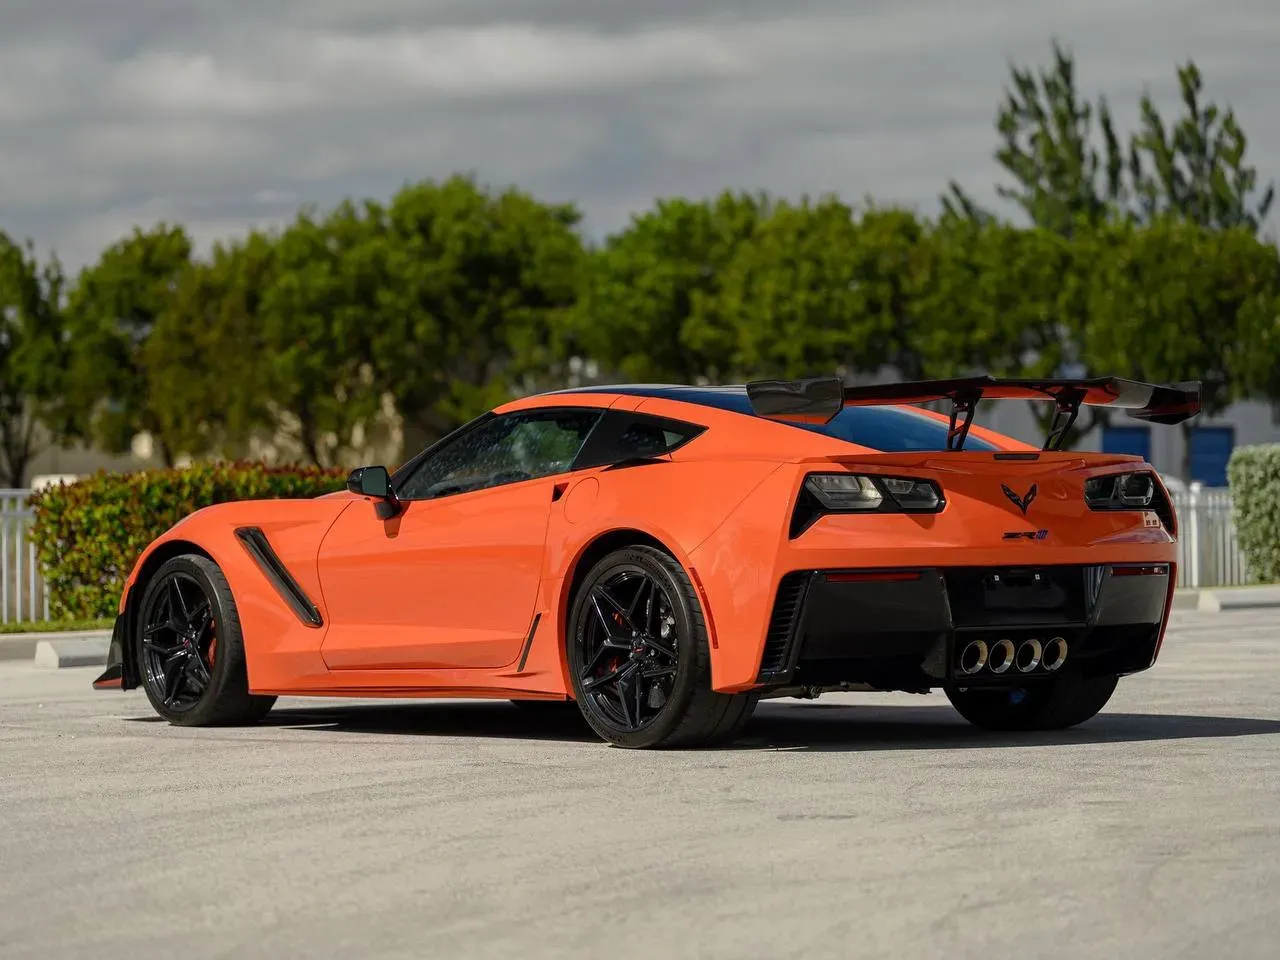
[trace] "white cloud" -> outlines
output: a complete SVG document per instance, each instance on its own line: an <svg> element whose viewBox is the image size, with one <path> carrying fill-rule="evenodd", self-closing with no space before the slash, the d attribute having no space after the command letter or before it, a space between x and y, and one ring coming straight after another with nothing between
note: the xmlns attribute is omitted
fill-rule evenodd
<svg viewBox="0 0 1280 960"><path fill-rule="evenodd" d="M1205 72L1208 95L1237 107L1264 178L1280 175L1280 118L1269 104L1280 70L1271 48L1280 32L1280 7L1271 0L1080 0L1072 5L1024 0L646 0L119 0L7 0L0 46L0 229L55 247L72 263L82 262L137 220L179 219L204 238L289 216L298 202L332 203L347 195L387 195L405 181L466 170L494 183L514 182L550 199L580 201L595 232L612 229L657 195L710 193L724 187L813 194L834 190L855 201L866 195L930 208L952 176L988 197L995 179L993 117L1010 61L1043 63L1055 34L1076 49L1082 92L1107 92L1123 125L1132 123L1144 87L1172 106L1175 64L1192 55Z"/></svg>

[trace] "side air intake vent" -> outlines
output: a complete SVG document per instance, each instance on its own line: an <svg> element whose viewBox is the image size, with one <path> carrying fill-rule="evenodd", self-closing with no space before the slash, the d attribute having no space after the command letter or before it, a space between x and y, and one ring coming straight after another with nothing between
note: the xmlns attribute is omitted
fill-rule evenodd
<svg viewBox="0 0 1280 960"><path fill-rule="evenodd" d="M758 679L762 682L782 678L786 671L791 647L810 574L806 572L792 572L783 577L778 589L766 637Z"/></svg>

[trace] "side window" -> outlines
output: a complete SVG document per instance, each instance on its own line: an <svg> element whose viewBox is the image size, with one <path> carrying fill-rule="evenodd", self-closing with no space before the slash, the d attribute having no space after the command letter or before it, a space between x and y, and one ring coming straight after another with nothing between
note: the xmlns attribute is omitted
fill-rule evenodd
<svg viewBox="0 0 1280 960"><path fill-rule="evenodd" d="M636 413L611 411L606 413L603 421L593 433L575 463L576 468L596 467L630 460L659 457L668 454L703 432L705 427L694 424Z"/></svg>
<svg viewBox="0 0 1280 960"><path fill-rule="evenodd" d="M600 410L583 408L574 410L532 411L499 416L465 433L430 456L399 487L396 495L405 500L431 499L567 472L600 415Z"/></svg>
<svg viewBox="0 0 1280 960"><path fill-rule="evenodd" d="M628 457L647 457L663 455L678 445L685 438L684 434L644 421L634 421L627 426L618 441L618 449L621 454Z"/></svg>

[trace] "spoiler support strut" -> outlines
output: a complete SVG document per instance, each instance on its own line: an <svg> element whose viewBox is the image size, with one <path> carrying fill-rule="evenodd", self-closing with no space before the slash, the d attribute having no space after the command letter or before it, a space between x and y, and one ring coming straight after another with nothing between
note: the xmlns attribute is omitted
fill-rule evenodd
<svg viewBox="0 0 1280 960"><path fill-rule="evenodd" d="M978 402L981 398L981 391L964 390L956 392L951 399L947 445L947 450L961 450L967 438L976 410Z"/></svg>
<svg viewBox="0 0 1280 960"><path fill-rule="evenodd" d="M1083 391L1065 391L1055 399L1055 413L1042 448L1045 452L1061 450L1070 430L1078 417L1085 395Z"/></svg>

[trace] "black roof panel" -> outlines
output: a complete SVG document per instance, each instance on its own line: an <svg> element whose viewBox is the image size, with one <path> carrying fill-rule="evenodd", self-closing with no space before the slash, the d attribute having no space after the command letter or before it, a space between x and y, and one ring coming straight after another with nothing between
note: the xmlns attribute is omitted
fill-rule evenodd
<svg viewBox="0 0 1280 960"><path fill-rule="evenodd" d="M829 422L821 425L776 421L884 452L940 451L946 449L947 425L909 406L851 406L845 408ZM697 404L756 417L743 385L723 386L701 386L650 384L625 384L571 388L557 393L603 393L644 396ZM1000 448L970 435L965 445L966 449L994 451Z"/></svg>

